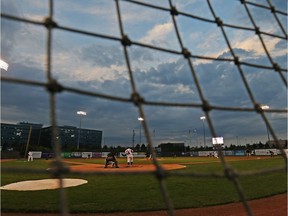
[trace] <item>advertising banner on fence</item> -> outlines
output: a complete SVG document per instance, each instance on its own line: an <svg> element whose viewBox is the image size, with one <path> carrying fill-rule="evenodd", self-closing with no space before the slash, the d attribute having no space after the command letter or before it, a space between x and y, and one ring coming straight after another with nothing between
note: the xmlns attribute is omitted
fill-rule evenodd
<svg viewBox="0 0 288 216"><path fill-rule="evenodd" d="M191 154L189 155L194 156L199 156L198 152L194 151L193 151L189 153Z"/></svg>
<svg viewBox="0 0 288 216"><path fill-rule="evenodd" d="M200 156L209 156L210 152L212 155L213 151L199 151L198 154Z"/></svg>
<svg viewBox="0 0 288 216"><path fill-rule="evenodd" d="M92 157L92 152L82 152L82 158L87 158L88 159Z"/></svg>
<svg viewBox="0 0 288 216"><path fill-rule="evenodd" d="M77 158L81 158L82 156L82 152L72 152L71 155L71 157Z"/></svg>
<svg viewBox="0 0 288 216"><path fill-rule="evenodd" d="M72 157L72 153L70 152L62 152L61 155L63 158L71 158Z"/></svg>
<svg viewBox="0 0 288 216"><path fill-rule="evenodd" d="M274 155L277 155L279 151L278 149L255 149L255 155L260 156L260 155L265 156L270 156L272 151Z"/></svg>
<svg viewBox="0 0 288 216"><path fill-rule="evenodd" d="M36 151L32 151L33 158L41 158L42 152Z"/></svg>
<svg viewBox="0 0 288 216"><path fill-rule="evenodd" d="M109 152L102 152L101 155L101 157L105 157L106 158Z"/></svg>
<svg viewBox="0 0 288 216"><path fill-rule="evenodd" d="M92 152L92 157L95 158L101 158L102 157L102 153L100 152Z"/></svg>
<svg viewBox="0 0 288 216"><path fill-rule="evenodd" d="M223 154L226 156L234 156L234 151L232 150L226 150L228 151L223 151Z"/></svg>
<svg viewBox="0 0 288 216"><path fill-rule="evenodd" d="M144 152L136 152L136 155L134 152L133 155L134 157L143 158L147 157L146 156L146 153Z"/></svg>
<svg viewBox="0 0 288 216"><path fill-rule="evenodd" d="M234 150L234 155L237 156L244 156L245 154L245 150Z"/></svg>

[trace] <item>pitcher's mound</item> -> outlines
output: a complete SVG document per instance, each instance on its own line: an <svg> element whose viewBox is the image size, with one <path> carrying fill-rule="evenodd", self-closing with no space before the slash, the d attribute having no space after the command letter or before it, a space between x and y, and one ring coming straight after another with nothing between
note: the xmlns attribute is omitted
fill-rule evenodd
<svg viewBox="0 0 288 216"><path fill-rule="evenodd" d="M59 179L43 179L41 180L35 180L23 181L10 184L0 187L1 190L10 190L25 191L44 190L55 189L60 188L60 183ZM65 178L67 179L63 179L63 187L71 187L78 186L84 184L86 184L88 181L81 179L69 179Z"/></svg>

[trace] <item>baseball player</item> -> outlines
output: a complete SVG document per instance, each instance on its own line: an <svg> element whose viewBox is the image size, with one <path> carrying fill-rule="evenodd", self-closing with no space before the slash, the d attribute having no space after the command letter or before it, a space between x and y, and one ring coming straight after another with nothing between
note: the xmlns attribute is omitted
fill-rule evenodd
<svg viewBox="0 0 288 216"><path fill-rule="evenodd" d="M31 161L33 161L33 154L30 150L28 153L28 162Z"/></svg>
<svg viewBox="0 0 288 216"><path fill-rule="evenodd" d="M133 150L131 148L127 148L125 151L125 154L127 158L127 162L128 166L132 166L133 164Z"/></svg>
<svg viewBox="0 0 288 216"><path fill-rule="evenodd" d="M112 163L112 167L114 167L119 168L117 160L114 152L112 152L108 153L108 154L105 161L106 161L105 166L106 169L108 165L108 164Z"/></svg>

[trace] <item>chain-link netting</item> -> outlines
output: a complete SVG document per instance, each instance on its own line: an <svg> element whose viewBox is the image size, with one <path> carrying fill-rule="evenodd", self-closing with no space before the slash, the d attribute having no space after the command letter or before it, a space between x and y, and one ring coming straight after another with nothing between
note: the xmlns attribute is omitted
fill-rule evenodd
<svg viewBox="0 0 288 216"><path fill-rule="evenodd" d="M287 18L287 11L282 11L284 8L277 8L268 0L262 4L244 0L236 1L239 5L239 9L244 9L247 17L250 21L250 26L230 24L224 21L216 12L215 6L219 2L207 0L201 3L206 4L211 12L213 19L178 10L172 0L168 0L169 7L165 7L133 0L115 0L115 9L121 36L119 37L95 31L87 31L62 25L62 20L54 20L54 11L57 10L53 0L49 0L49 13L43 21L37 21L16 16L3 12L0 17L8 20L46 28L47 35L46 50L46 81L42 82L26 79L22 79L7 77L2 74L1 81L8 83L13 83L41 88L45 88L49 96L50 112L50 119L53 130L52 137L52 145L55 146L55 160L53 174L59 178L61 188L60 192L61 208L62 215L67 215L69 211L67 205L67 199L63 187L62 177L68 173L77 173L66 168L63 163L61 157L61 143L56 139L57 135L57 119L56 110L57 108L56 99L59 94L66 92L119 102L134 104L137 108L140 116L146 119L145 106L192 108L202 110L205 114L212 137L217 137L217 132L210 114L214 110L223 111L244 112L255 113L255 115L260 115L268 130L286 162L286 156L283 147L279 142L276 133L267 117L267 114L278 113L286 114L287 109L264 109L261 104L256 99L245 72L251 68L267 70L275 76L279 76L285 89L287 88L287 78L286 80L287 69L280 65L271 55L267 46L265 37L274 38L287 42L286 24L281 23L280 15ZM97 38L101 38L102 40L118 42L123 49L126 68L128 72L132 91L131 97L127 98L68 86L54 78L53 63L53 34L55 30L68 32L89 37ZM139 47L156 51L177 55L186 61L198 94L200 99L200 103L185 103L147 100L141 93L138 88L133 67L131 63L131 58L130 47ZM251 107L237 107L221 105L215 105L209 101L206 97L194 64L194 60L204 60L226 62L231 64L239 75L241 79L239 81L245 88L250 100ZM121 5L125 3L125 7L135 5L151 9L160 11L171 17L179 48L181 49L170 49L163 47L141 42L134 40L126 34ZM242 203L248 215L252 214L239 180L239 176L259 175L275 172L285 172L286 167L280 168L260 170L256 172L238 172L227 163L223 154L222 148L218 147L219 157L225 172L221 174L209 173L211 174L178 172L164 170L158 160L153 147L153 140L150 133L150 129L145 121L141 122L148 145L148 147L152 153L153 163L157 169L153 173L159 182L161 192L165 202L169 215L174 215L174 207L166 187L165 178L168 176L176 176L218 178L226 178L233 182ZM204 23L208 23L217 27L223 38L231 54L229 58L214 57L194 54L194 51L187 48L188 44L184 41L179 28L180 18L184 18L198 21ZM264 64L255 62L247 61L236 54L228 34L226 32L230 29L234 29L240 32L250 32L256 35L264 50L266 56L269 60L269 64ZM278 34L269 32L263 31L258 27L257 20L251 10L251 8L256 8L262 11L270 11L275 19L276 27L279 28ZM117 172L110 175L141 175L141 172ZM102 175L103 172L88 172L87 175ZM22 169L14 169L15 173Z"/></svg>

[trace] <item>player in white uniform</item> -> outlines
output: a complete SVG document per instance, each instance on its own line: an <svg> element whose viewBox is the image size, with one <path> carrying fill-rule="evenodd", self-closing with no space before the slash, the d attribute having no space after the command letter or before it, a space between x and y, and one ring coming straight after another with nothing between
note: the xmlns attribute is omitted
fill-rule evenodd
<svg viewBox="0 0 288 216"><path fill-rule="evenodd" d="M30 150L28 153L28 162L31 161L33 161L33 154Z"/></svg>
<svg viewBox="0 0 288 216"><path fill-rule="evenodd" d="M133 150L130 148L129 148L125 150L125 154L127 158L127 162L128 166L132 166L133 164Z"/></svg>

